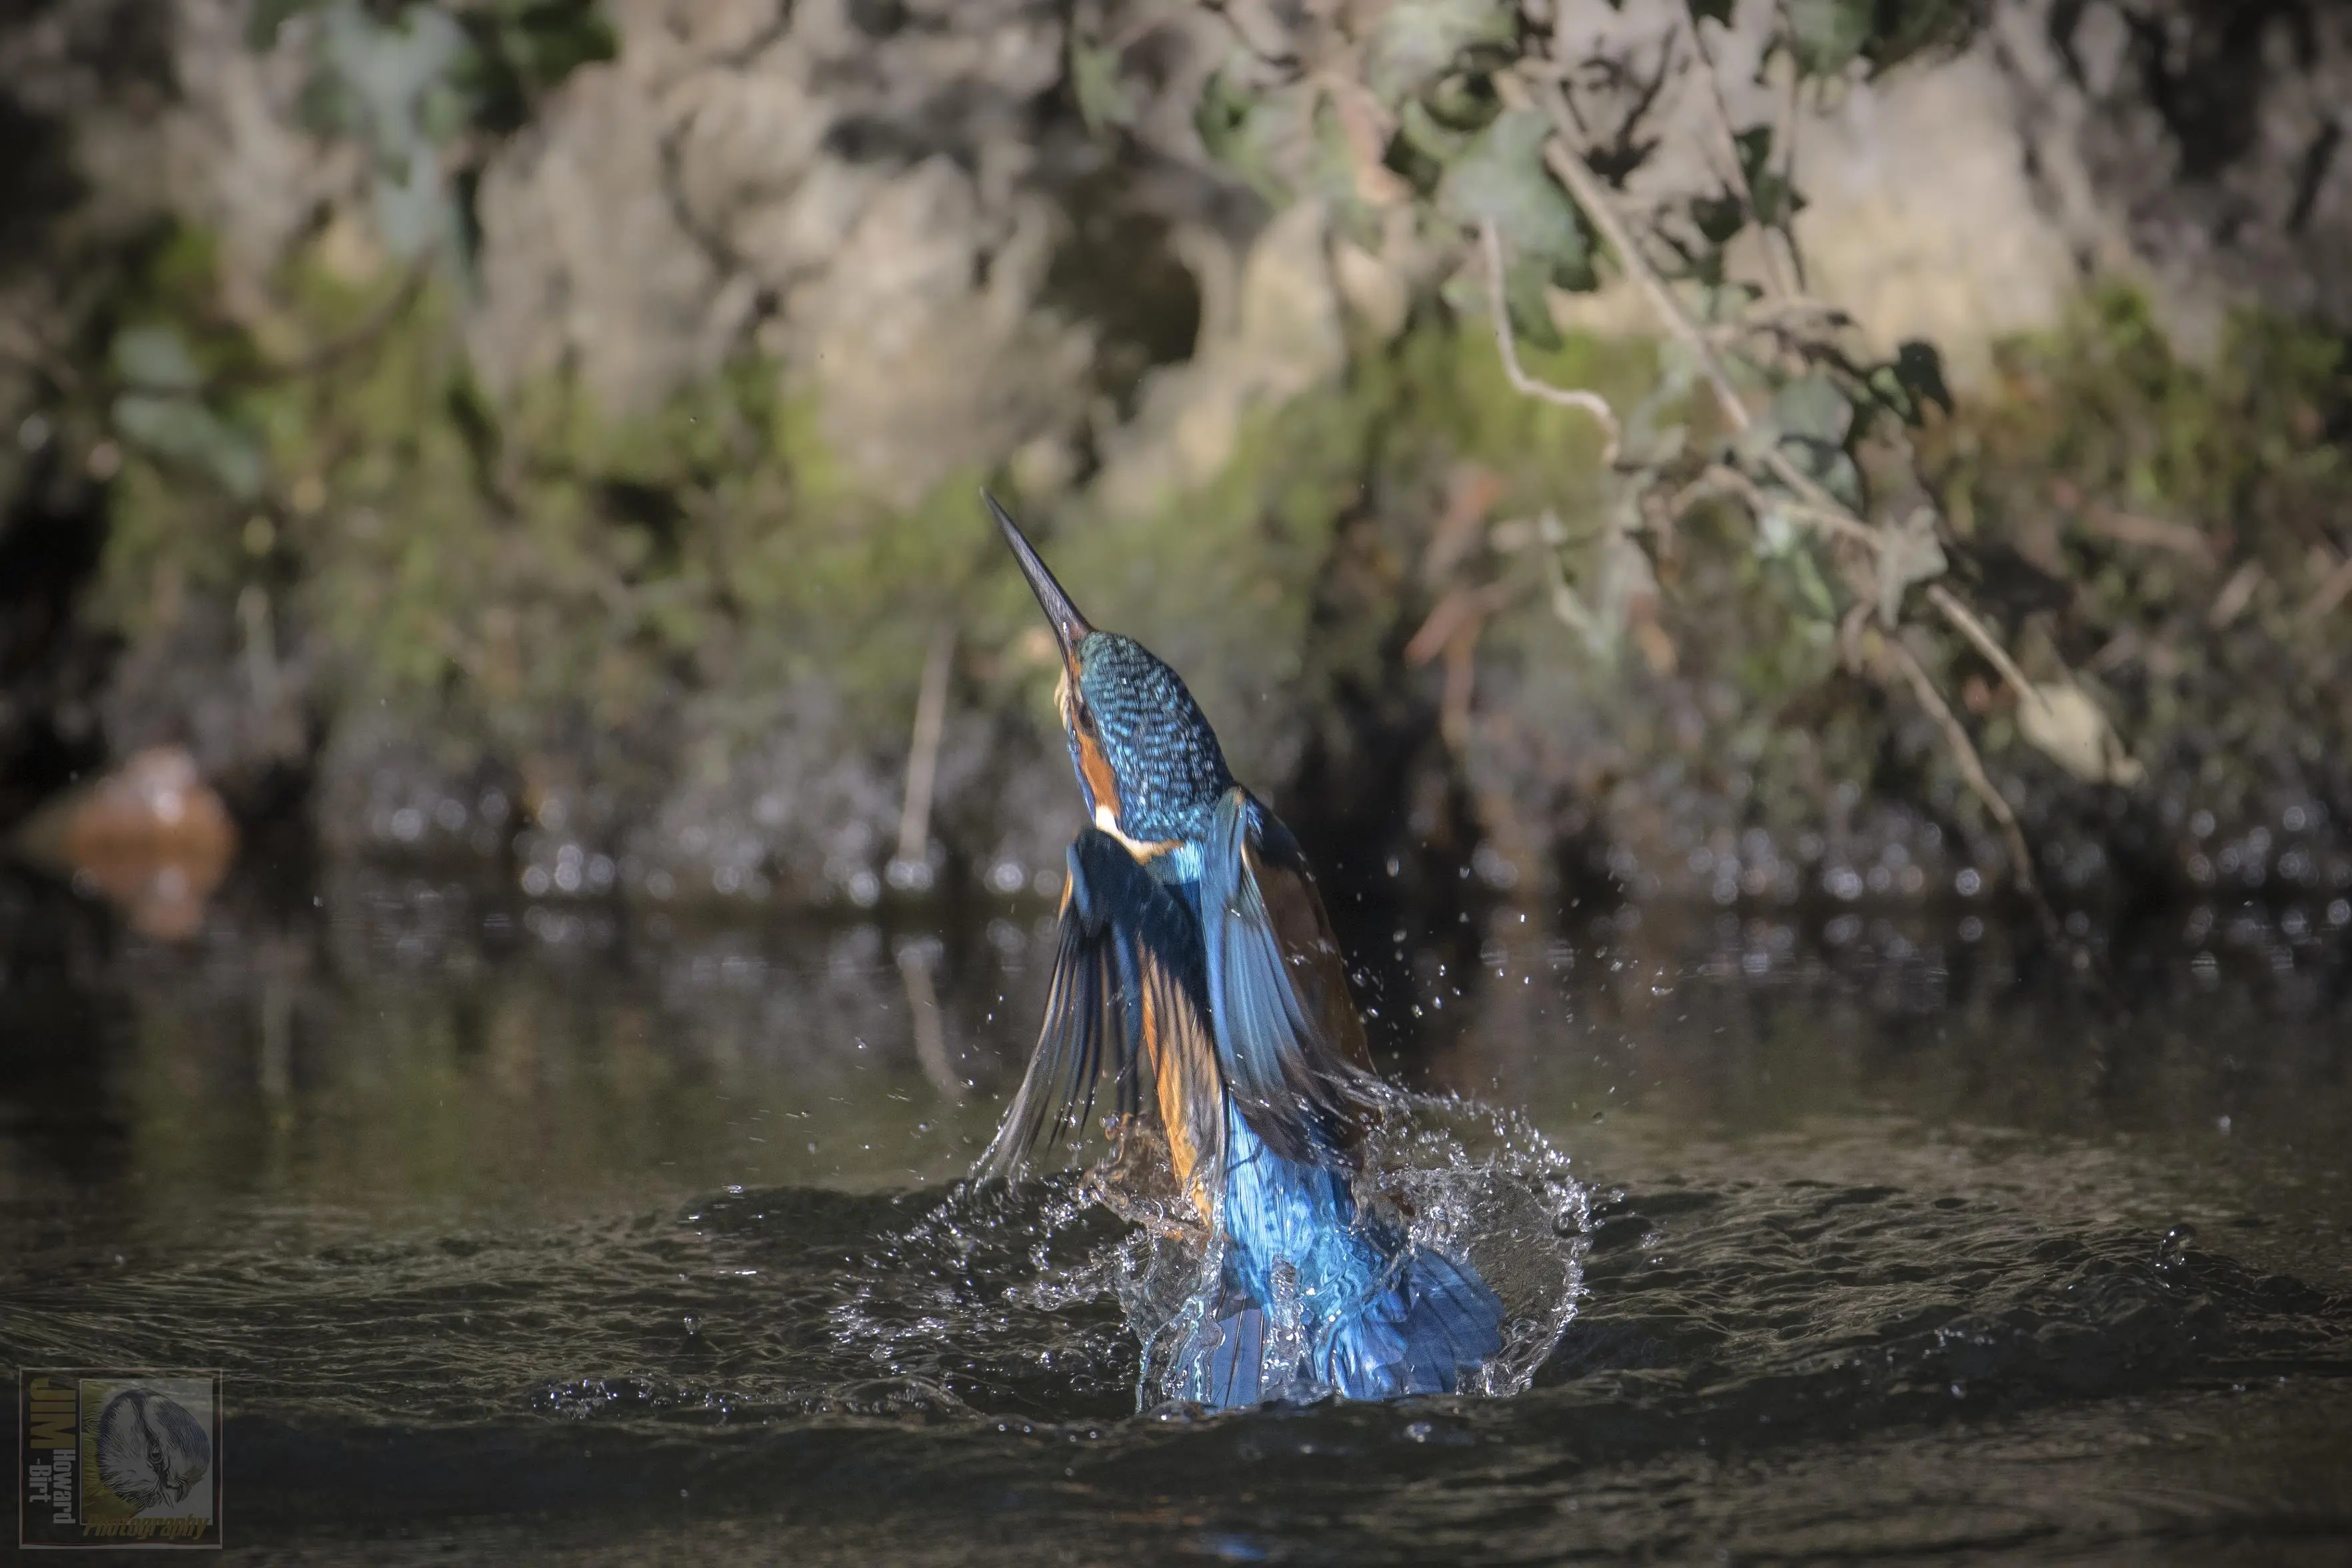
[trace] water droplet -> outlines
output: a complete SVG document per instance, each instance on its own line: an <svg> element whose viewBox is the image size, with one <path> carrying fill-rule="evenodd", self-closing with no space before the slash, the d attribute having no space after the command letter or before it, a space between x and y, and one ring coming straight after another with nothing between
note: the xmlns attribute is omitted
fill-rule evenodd
<svg viewBox="0 0 2352 1568"><path fill-rule="evenodd" d="M2154 1264L2160 1270L2175 1269L2184 1264L2186 1249L2197 1239L2194 1227L2184 1222L2172 1226L2159 1241Z"/></svg>

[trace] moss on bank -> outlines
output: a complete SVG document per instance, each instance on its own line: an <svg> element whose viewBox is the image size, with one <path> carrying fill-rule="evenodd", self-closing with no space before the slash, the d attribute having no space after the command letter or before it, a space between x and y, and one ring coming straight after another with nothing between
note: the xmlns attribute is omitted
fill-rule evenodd
<svg viewBox="0 0 2352 1568"><path fill-rule="evenodd" d="M509 852L561 890L625 886L868 896L887 857L914 688L936 626L955 624L961 646L940 830L950 861L1003 887L1051 864L1066 830L1032 611L958 475L907 510L878 504L845 476L775 363L747 358L642 419L608 419L558 377L492 403L460 351L463 301L430 275L338 267L330 235L299 251L275 289L281 314L246 328L221 319L201 235L162 246L123 304L114 356L124 455L94 611L131 645L114 709L123 745L230 706L215 770L311 769L320 829L331 841ZM1707 510L1638 536L1644 581L1626 588L1591 422L1510 390L1488 335L1431 312L1392 343L1359 342L1344 376L1246 420L1233 462L1207 486L1137 516L1114 514L1086 489L1022 498L1089 613L1142 637L1184 671L1254 782L1311 786L1293 811L1384 816L1397 838L1444 836L1428 801L1448 796L1491 881L1546 887L1559 873L1775 899L1852 888L1926 895L2000 858L1920 714L1840 669L1830 629L1848 591ZM1958 566L2032 665L2044 652L2092 674L2151 779L2137 792L2075 785L2016 739L2000 682L1961 662L1949 683L2063 883L2103 886L2117 869L2206 882L2266 823L2263 867L2326 885L2345 861L2329 823L2351 820L2342 589L2352 397L2339 343L2282 321L2247 318L2211 366L2178 360L2142 301L2113 291L2089 298L2060 331L2005 350L2000 383L1916 437L1964 547ZM1576 337L1528 368L1633 402L1658 382L1649 346ZM1464 594L1479 627L1466 655L1408 644ZM1371 800L1342 800L1349 773L1382 779ZM497 819L482 802L512 791L526 819Z"/></svg>

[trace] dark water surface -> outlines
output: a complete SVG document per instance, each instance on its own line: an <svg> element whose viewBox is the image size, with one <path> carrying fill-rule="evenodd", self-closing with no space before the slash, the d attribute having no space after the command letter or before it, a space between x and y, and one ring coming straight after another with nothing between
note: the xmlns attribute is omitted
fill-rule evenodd
<svg viewBox="0 0 2352 1568"><path fill-rule="evenodd" d="M0 1352L15 1364L219 1366L227 1375L227 1522L232 1549L285 1559L1024 1563L1886 1560L2252 1563L2352 1561L2352 968L2327 909L2179 911L2107 939L2087 973L2035 935L1955 914L1800 919L1658 910L1547 927L1507 906L1436 933L1374 931L1376 1030L1403 1078L1526 1113L1583 1183L1583 1296L1528 1394L1196 1416L1135 1413L1138 1352L1099 1268L1124 1228L1059 1186L959 1192L1033 1036L1050 950L1034 905L965 911L947 927L698 924L594 906L536 906L401 876L344 872L300 895L234 889L192 946L146 945L67 895L0 881Z"/></svg>

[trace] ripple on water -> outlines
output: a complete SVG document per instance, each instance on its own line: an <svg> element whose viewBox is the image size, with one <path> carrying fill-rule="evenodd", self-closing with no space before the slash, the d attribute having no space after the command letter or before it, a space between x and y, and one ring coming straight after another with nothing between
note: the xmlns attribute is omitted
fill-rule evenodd
<svg viewBox="0 0 2352 1568"><path fill-rule="evenodd" d="M1404 1134L1382 1157L1431 1243L1465 1247L1529 1325L1499 1386L1518 1396L1304 1407L1195 1420L1162 1408L1134 1416L1145 1364L1118 1285L1151 1242L1086 1197L1078 1178L874 1197L792 1187L720 1194L680 1212L612 1222L314 1249L268 1248L166 1270L17 1291L0 1308L0 1348L19 1363L215 1364L229 1372L247 1506L278 1520L478 1516L568 1509L646 1509L684 1490L718 1511L790 1507L811 1529L892 1509L939 1521L1051 1505L1058 1530L1132 1519L1266 1545L1266 1500L1277 1498L1282 1540L1320 1530L1332 1542L1497 1542L1523 1510L1638 1508L1612 1478L1635 1478L1694 1507L1695 1465L1717 1456L1928 1453L1948 1427L1996 1436L2021 1411L2124 1411L2134 1401L2224 1398L2295 1380L2338 1389L2352 1352L2352 1304L2138 1228L2074 1224L2024 1201L1805 1181L1719 1181L1590 1193L1515 1130L1455 1111Z"/></svg>

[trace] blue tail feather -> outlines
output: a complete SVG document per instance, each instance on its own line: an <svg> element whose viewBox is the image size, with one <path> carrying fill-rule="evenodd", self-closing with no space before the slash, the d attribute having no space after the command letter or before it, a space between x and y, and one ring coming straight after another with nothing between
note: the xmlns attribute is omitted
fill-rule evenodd
<svg viewBox="0 0 2352 1568"><path fill-rule="evenodd" d="M1504 1311L1500 1300L1469 1265L1425 1249L1415 1248L1406 1256L1398 1280L1332 1325L1324 1351L1323 1379L1351 1398L1385 1398L1407 1395L1456 1392L1501 1350Z"/></svg>
<svg viewBox="0 0 2352 1568"><path fill-rule="evenodd" d="M1229 1243L1213 1317L1184 1360L1180 1383L1186 1396L1216 1408L1234 1407L1318 1386L1363 1400L1460 1391L1502 1349L1504 1304L1467 1262L1428 1249L1359 1216L1346 1180L1332 1171L1284 1159L1253 1136L1234 1119L1223 1218Z"/></svg>

